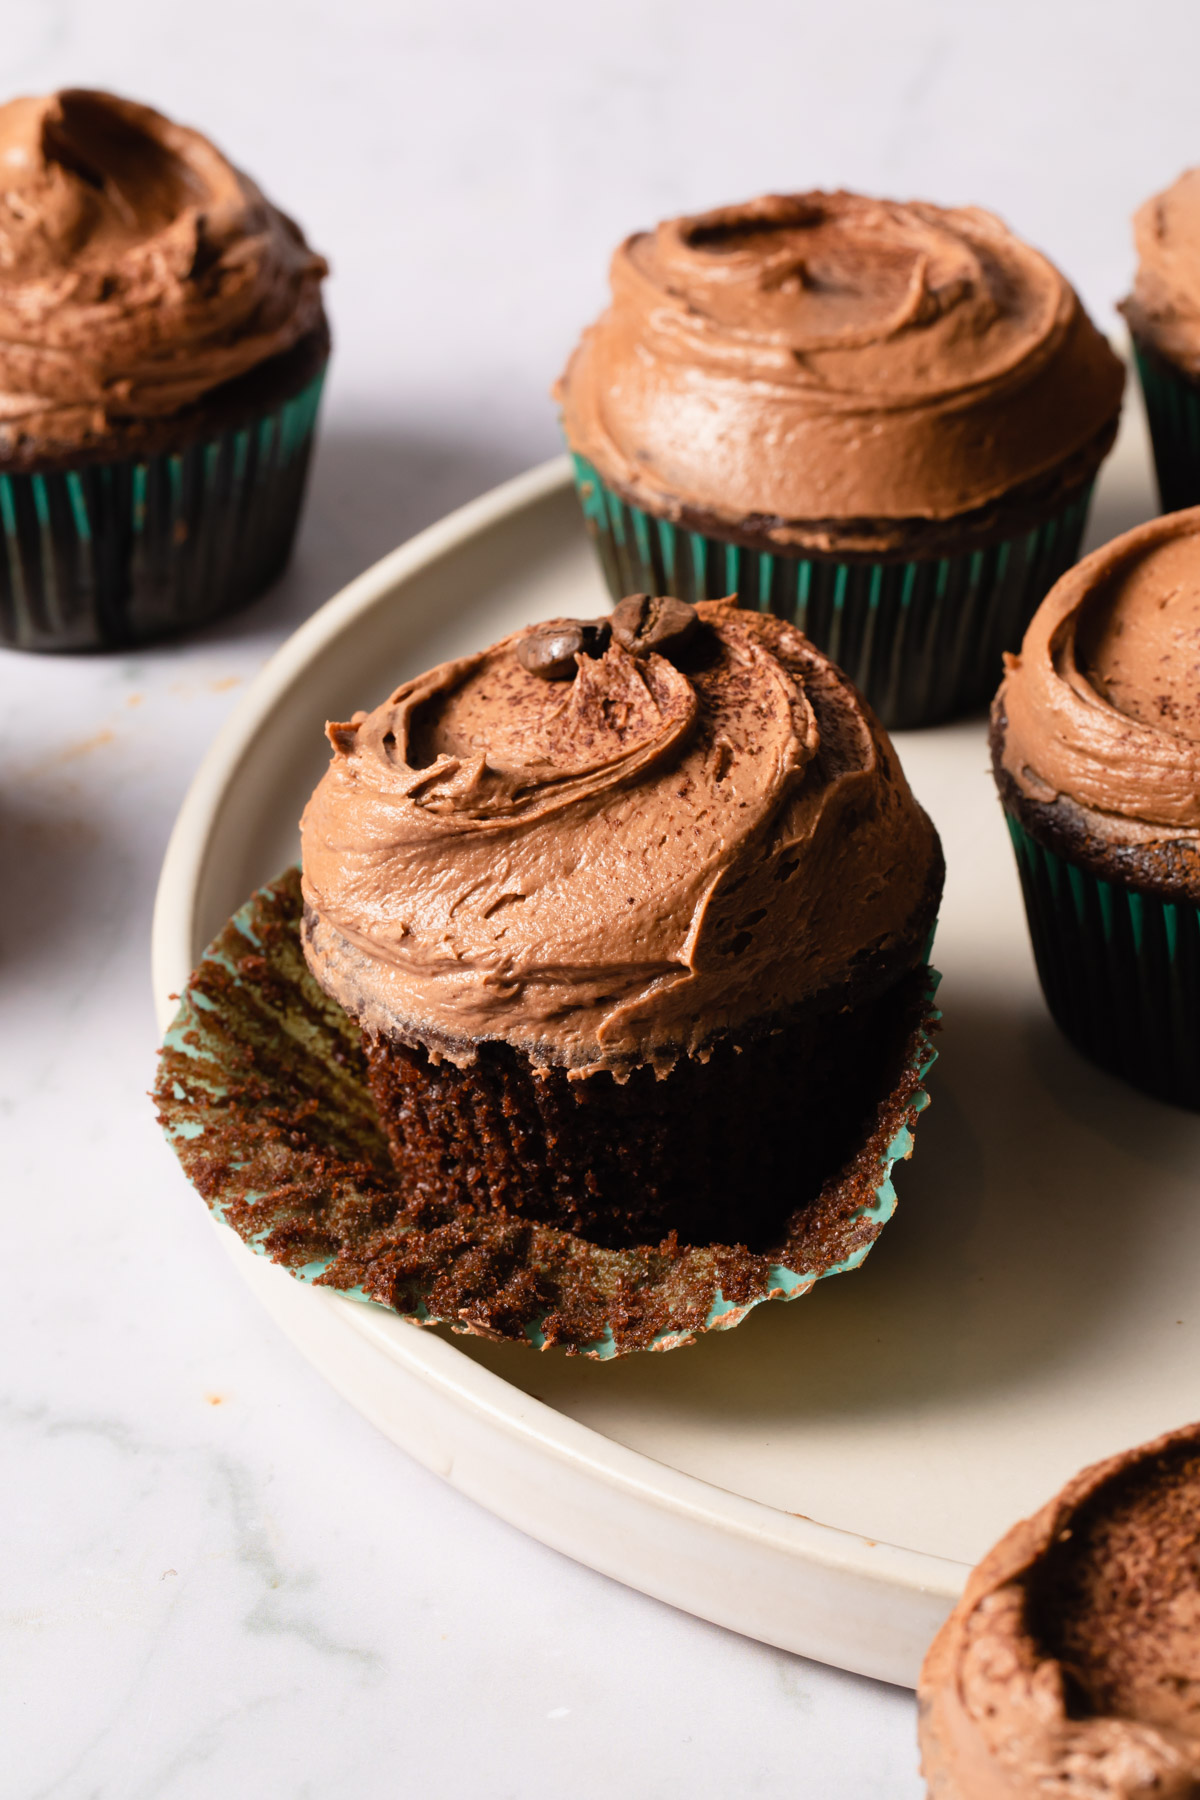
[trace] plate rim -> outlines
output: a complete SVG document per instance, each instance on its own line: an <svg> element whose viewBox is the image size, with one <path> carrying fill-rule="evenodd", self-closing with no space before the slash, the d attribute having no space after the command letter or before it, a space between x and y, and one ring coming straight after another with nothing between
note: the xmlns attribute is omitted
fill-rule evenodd
<svg viewBox="0 0 1200 1800"><path fill-rule="evenodd" d="M683 1518L723 1540L735 1539L843 1583L846 1601L866 1588L923 1597L923 1615L951 1609L971 1565L812 1520L719 1486L623 1444L510 1383L431 1331L330 1292L304 1287L288 1280L311 1306L329 1308L391 1364L430 1388L449 1412L465 1412L497 1438L657 1513ZM241 763L276 706L328 645L414 577L520 512L533 509L571 487L571 463L565 454L536 466L445 516L374 563L330 598L285 639L255 676L206 751L189 785L168 840L156 889L151 936L152 986L160 1034L174 1017L175 1001L204 947L196 942L197 902L221 810ZM716 1622L818 1659L908 1686L916 1680L911 1647L895 1642L875 1657L853 1647L857 1632L820 1631L751 1629L712 1605L690 1607L645 1572L624 1574L619 1558L590 1555L586 1547L566 1546L535 1519L516 1517L496 1507L518 1527L616 1578ZM258 1290L250 1266L262 1262L227 1228L213 1221L237 1267ZM259 1297L301 1349L311 1354L284 1317L259 1290ZM416 1442L404 1444L425 1466L438 1467L438 1459ZM437 1470L456 1487L453 1471ZM356 1397L330 1375L354 1405Z"/></svg>

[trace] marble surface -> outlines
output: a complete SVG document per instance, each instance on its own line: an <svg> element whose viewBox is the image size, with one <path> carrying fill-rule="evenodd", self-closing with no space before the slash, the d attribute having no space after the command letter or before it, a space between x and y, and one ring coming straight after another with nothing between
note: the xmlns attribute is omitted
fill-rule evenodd
<svg viewBox="0 0 1200 1800"><path fill-rule="evenodd" d="M259 606L203 638L122 658L38 660L0 652L0 1184L8 1275L0 1322L0 1718L0 1795L18 1800L196 1800L407 1793L500 1800L563 1788L583 1800L609 1794L918 1797L912 1696L805 1663L672 1612L528 1542L406 1460L335 1397L277 1334L239 1283L156 1131L147 1099L155 1043L146 948L155 875L175 809L213 731L279 639L343 581L423 523L557 447L547 388L580 322L601 303L607 249L626 228L676 209L774 186L840 183L991 205L1059 257L1105 324L1129 274L1128 211L1196 154L1192 87L1200 20L1189 0L1117 4L961 8L943 0L810 6L769 0L610 0L600 9L566 9L544 0L313 4L212 0L202 9L154 0L4 0L0 49L3 93L81 82L120 88L207 128L298 216L336 264L330 296L338 345L308 513L293 569ZM731 69L733 35L752 46Z"/></svg>

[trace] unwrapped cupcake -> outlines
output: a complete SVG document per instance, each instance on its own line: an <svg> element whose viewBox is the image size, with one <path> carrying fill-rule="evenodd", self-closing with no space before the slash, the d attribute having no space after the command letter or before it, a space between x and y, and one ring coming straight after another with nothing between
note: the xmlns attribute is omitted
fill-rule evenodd
<svg viewBox="0 0 1200 1800"><path fill-rule="evenodd" d="M0 106L0 515L7 549L0 563L0 644L39 650L106 648L144 641L193 627L256 596L283 567L295 533L329 345L320 287L327 268L294 225L200 133L175 124L149 108L102 92L69 90Z"/></svg>
<svg viewBox="0 0 1200 1800"><path fill-rule="evenodd" d="M922 1766L931 1800L1192 1800L1200 1790L1200 1431L1193 1425L1084 1470L1032 1518L1016 1525L972 1573L963 1597L925 1659L918 1688Z"/></svg>
<svg viewBox="0 0 1200 1800"><path fill-rule="evenodd" d="M835 1168L894 1074L896 1044L912 1019L906 978L923 967L943 883L939 841L882 733L844 678L793 627L722 604L628 598L608 622L560 622L522 633L403 685L380 708L329 729L335 755L302 820L305 951L317 980L363 1028L374 1094L399 1170L412 1185L470 1206L549 1221L608 1245L660 1239L766 1243L818 1170Z"/></svg>
<svg viewBox="0 0 1200 1800"><path fill-rule="evenodd" d="M794 627L732 606L633 595L602 620L552 620L406 682L374 711L328 727L334 757L303 815L303 863L251 897L218 935L187 984L161 1053L155 1095L171 1146L218 1219L295 1275L425 1323L597 1358L673 1348L861 1264L896 1205L890 1169L912 1151L937 1016L927 956L944 874L938 834L911 794L892 746L853 687Z"/></svg>
<svg viewBox="0 0 1200 1800"><path fill-rule="evenodd" d="M743 607L773 612L798 626L850 675L889 727L931 723L987 704L1004 650L1014 649L1035 606L1077 554L1093 480L1116 432L1124 371L1059 270L987 212L873 200L842 192L765 198L669 222L625 240L613 258L611 307L584 335L556 389L586 519L614 596L639 588L693 600L736 593Z"/></svg>
<svg viewBox="0 0 1200 1800"><path fill-rule="evenodd" d="M1149 1092L1200 1109L1200 508L1157 519L1113 540L1065 575L1038 610L995 698L992 723L992 764L1017 856L1038 971L1050 1010L1068 1037L1090 1058Z"/></svg>

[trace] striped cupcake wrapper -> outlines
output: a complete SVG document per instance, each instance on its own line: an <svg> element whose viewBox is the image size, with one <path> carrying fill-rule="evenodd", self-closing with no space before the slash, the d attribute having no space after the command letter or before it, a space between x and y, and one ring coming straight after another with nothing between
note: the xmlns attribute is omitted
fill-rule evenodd
<svg viewBox="0 0 1200 1800"><path fill-rule="evenodd" d="M1135 357L1148 420L1162 512L1172 512L1200 504L1200 386L1135 340Z"/></svg>
<svg viewBox="0 0 1200 1800"><path fill-rule="evenodd" d="M0 474L0 644L26 650L50 651L118 648L177 634L250 602L286 564L298 520L325 370L298 393L251 422L172 452L87 465L61 472Z"/></svg>
<svg viewBox="0 0 1200 1800"><path fill-rule="evenodd" d="M1087 1057L1141 1089L1192 1110L1200 1110L1200 908L1186 903L1170 902L1100 878L1038 843L1011 812L1005 814L1017 861L1037 969L1049 1010L1067 1037Z"/></svg>
<svg viewBox="0 0 1200 1800"><path fill-rule="evenodd" d="M899 562L863 560L850 562L755 550L686 529L629 504L604 483L588 460L573 454L575 479L587 526L614 599L633 592L670 593L691 602L737 594L742 607L771 612L795 624L848 674L889 729L908 728L942 721L985 707L1000 681L1002 652L1017 649L1029 618L1054 583L1077 559L1091 495L1090 482L1057 514L1033 528L987 548L956 556Z"/></svg>

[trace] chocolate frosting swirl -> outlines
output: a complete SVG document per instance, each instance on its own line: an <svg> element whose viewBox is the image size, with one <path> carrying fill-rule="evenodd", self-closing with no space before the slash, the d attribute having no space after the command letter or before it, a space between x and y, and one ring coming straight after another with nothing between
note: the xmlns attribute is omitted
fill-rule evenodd
<svg viewBox="0 0 1200 1800"><path fill-rule="evenodd" d="M1200 376L1200 168L1185 171L1170 188L1146 201L1134 215L1134 237L1139 260L1132 294L1120 306L1137 338L1194 376Z"/></svg>
<svg viewBox="0 0 1200 1800"><path fill-rule="evenodd" d="M1192 1426L1085 1470L1034 1517L1015 1526L974 1571L961 1601L927 1655L918 1690L923 1770L934 1800L1144 1800L1195 1800L1200 1788L1200 1428Z"/></svg>
<svg viewBox="0 0 1200 1800"><path fill-rule="evenodd" d="M661 514L700 513L733 527L760 520L778 543L823 545L856 521L875 521L871 544L880 547L879 521L939 521L970 514L1085 453L1089 476L1101 458L1121 402L1123 367L1088 318L1071 286L1049 261L984 211L879 201L843 192L774 196L670 222L625 240L612 259L612 306L584 335L557 388L568 443L628 498Z"/></svg>
<svg viewBox="0 0 1200 1800"><path fill-rule="evenodd" d="M324 322L319 287L327 265L308 249L300 230L198 132L174 124L153 110L99 91L67 90L44 97L13 100L0 109L0 445L8 449L26 438L68 448L103 434L112 422L144 421L171 415L293 345Z"/></svg>
<svg viewBox="0 0 1200 1800"><path fill-rule="evenodd" d="M634 658L615 640L600 658L580 655L572 682L545 682L521 667L518 634L404 684L376 711L328 728L335 754L302 819L307 956L318 979L370 1032L396 1034L468 1063L480 1038L498 1038L524 1050L539 1067L621 1071L641 1062L666 1070L682 1053L704 1054L716 1034L787 1013L823 993L844 1001L848 981L880 985L919 960L940 892L941 854L932 825L913 799L890 743L846 679L791 626L723 603L706 603L684 667L654 653Z"/></svg>
<svg viewBox="0 0 1200 1800"><path fill-rule="evenodd" d="M1006 657L1006 673L995 702L996 720L1004 722L1000 764L1026 798L1045 805L1064 799L1083 811L1091 833L1121 845L1200 840L1200 508L1162 517L1119 537L1074 567L1056 584L1028 627L1019 656Z"/></svg>

